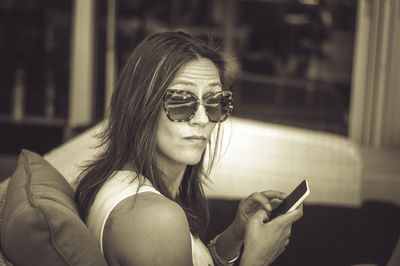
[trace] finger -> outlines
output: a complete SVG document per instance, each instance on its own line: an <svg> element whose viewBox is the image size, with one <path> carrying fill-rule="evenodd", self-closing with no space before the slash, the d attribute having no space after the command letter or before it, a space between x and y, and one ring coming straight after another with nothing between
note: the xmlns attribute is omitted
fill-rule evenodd
<svg viewBox="0 0 400 266"><path fill-rule="evenodd" d="M281 223L288 225L293 223L299 219L303 216L303 213L302 208L298 208L294 210L281 215L275 218L274 220L277 220Z"/></svg>
<svg viewBox="0 0 400 266"><path fill-rule="evenodd" d="M269 219L266 211L261 209L259 210L255 213L255 214L250 217L250 221L251 220L259 222L264 222L264 220Z"/></svg>
<svg viewBox="0 0 400 266"><path fill-rule="evenodd" d="M288 226L286 230L285 231L284 235L287 239L288 238L291 236L291 226Z"/></svg>
<svg viewBox="0 0 400 266"><path fill-rule="evenodd" d="M269 200L264 194L260 193L254 193L251 199L258 203L268 211L272 211L272 207Z"/></svg>
<svg viewBox="0 0 400 266"><path fill-rule="evenodd" d="M298 217L297 220L301 218L303 215L303 204L299 205L294 211L296 211L298 213Z"/></svg>
<svg viewBox="0 0 400 266"><path fill-rule="evenodd" d="M277 256L276 257L280 256L285 250L285 247L281 247L279 251L278 252Z"/></svg>
<svg viewBox="0 0 400 266"><path fill-rule="evenodd" d="M287 196L287 194L282 192L271 190L269 190L267 191L260 192L269 199L271 200L272 199L277 198L282 200L286 198Z"/></svg>
<svg viewBox="0 0 400 266"><path fill-rule="evenodd" d="M287 247L288 246L290 241L289 238L287 238L284 243L284 247Z"/></svg>
<svg viewBox="0 0 400 266"><path fill-rule="evenodd" d="M273 209L279 206L280 204L283 200L276 198L271 200L270 199L270 203Z"/></svg>

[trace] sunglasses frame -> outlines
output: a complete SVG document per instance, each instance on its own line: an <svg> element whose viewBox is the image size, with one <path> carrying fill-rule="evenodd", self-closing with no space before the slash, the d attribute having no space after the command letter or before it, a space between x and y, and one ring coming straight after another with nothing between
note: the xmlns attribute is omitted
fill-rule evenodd
<svg viewBox="0 0 400 266"><path fill-rule="evenodd" d="M169 120L173 122L186 122L191 120L194 116L198 109L201 103L205 107L205 111L208 118L210 122L218 123L219 122L224 122L230 115L233 109L233 97L231 91L223 90L214 92L210 94L204 99L200 99L194 94L188 91L184 90L177 90L167 89L164 95L163 102L163 107ZM185 119L172 119L168 106L168 101L173 94L177 92L186 95L193 97L196 101L196 105L189 117ZM212 120L209 115L206 104L207 104L207 99L209 99L217 94L221 94L228 97L229 102L227 106L228 112L219 120Z"/></svg>

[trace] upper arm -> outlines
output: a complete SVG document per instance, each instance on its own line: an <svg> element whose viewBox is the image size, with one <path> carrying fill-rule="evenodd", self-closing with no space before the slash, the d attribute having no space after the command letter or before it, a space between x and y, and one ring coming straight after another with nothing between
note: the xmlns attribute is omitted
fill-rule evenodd
<svg viewBox="0 0 400 266"><path fill-rule="evenodd" d="M109 219L111 222L104 230L103 246L105 255L108 260L117 261L119 265L192 265L191 240L190 232L186 216L182 208L176 203L160 195L152 193L141 193L136 197L131 197L121 202L112 212Z"/></svg>

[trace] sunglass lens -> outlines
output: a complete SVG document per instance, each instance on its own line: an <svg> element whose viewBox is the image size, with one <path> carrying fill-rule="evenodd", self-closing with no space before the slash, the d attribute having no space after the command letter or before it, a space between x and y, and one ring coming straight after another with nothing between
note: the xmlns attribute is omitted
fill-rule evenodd
<svg viewBox="0 0 400 266"><path fill-rule="evenodd" d="M175 121L187 121L193 114L197 104L196 99L187 95L187 94L174 93L168 100L166 103L166 105L170 119L174 120Z"/></svg>
<svg viewBox="0 0 400 266"><path fill-rule="evenodd" d="M215 122L221 122L225 120L229 116L231 112L233 107L232 102L231 93L229 92L224 91L224 92L219 93L208 99L207 98L206 110L209 117L210 121Z"/></svg>
<svg viewBox="0 0 400 266"><path fill-rule="evenodd" d="M169 115L171 119L178 121L185 121L189 119L192 115L196 106L196 102L189 102L191 103L173 104L168 105Z"/></svg>

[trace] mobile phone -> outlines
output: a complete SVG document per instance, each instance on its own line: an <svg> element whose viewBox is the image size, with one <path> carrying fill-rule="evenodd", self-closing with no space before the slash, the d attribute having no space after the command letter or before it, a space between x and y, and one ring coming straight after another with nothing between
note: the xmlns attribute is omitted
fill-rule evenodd
<svg viewBox="0 0 400 266"><path fill-rule="evenodd" d="M304 200L309 194L310 192L307 180L303 180L285 199L281 202L279 206L272 210L273 211L269 214L269 218L272 219L280 215L291 211L296 209Z"/></svg>

